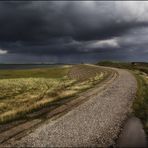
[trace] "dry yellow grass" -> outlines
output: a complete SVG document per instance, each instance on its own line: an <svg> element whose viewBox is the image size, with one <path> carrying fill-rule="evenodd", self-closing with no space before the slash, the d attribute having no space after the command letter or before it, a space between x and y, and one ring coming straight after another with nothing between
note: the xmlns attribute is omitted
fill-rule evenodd
<svg viewBox="0 0 148 148"><path fill-rule="evenodd" d="M70 79L66 76L60 79L54 78L22 78L4 79L0 79L0 123L6 122L19 117L25 117L26 114L33 111L34 110L42 107L49 104L54 101L58 99L58 100L63 98L72 96L86 89L91 87L102 79L103 79L103 73L98 73L100 74L96 74L96 76L85 81L81 82L75 81L77 80Z"/></svg>

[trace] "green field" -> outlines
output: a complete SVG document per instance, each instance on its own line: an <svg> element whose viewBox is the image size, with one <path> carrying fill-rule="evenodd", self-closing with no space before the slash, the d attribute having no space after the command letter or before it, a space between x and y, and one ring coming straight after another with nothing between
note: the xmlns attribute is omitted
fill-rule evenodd
<svg viewBox="0 0 148 148"><path fill-rule="evenodd" d="M148 63L136 62L129 63L115 62L108 61L105 61L97 63L97 65L112 67L120 68L124 69L128 69L129 70L134 74L136 78L138 83L138 87L137 94L135 100L133 104L133 113L139 118L140 118L143 123L145 130L147 133L148 135Z"/></svg>
<svg viewBox="0 0 148 148"><path fill-rule="evenodd" d="M47 78L61 78L67 74L69 69L69 66L61 66L63 67L59 67L45 68L39 68L31 69L15 70L0 70L0 79L18 78L30 78L28 77L34 78L38 78L42 77Z"/></svg>
<svg viewBox="0 0 148 148"><path fill-rule="evenodd" d="M15 119L21 118L25 118L27 114L40 109L48 105L54 101L59 101L64 98L73 96L78 93L90 88L101 81L105 76L103 72L101 72L99 68L95 68L91 66L85 65L80 65L76 66L67 66L48 68L44 68L20 70L0 70L0 123L2 124ZM82 73L84 73L82 78L81 75Z"/></svg>

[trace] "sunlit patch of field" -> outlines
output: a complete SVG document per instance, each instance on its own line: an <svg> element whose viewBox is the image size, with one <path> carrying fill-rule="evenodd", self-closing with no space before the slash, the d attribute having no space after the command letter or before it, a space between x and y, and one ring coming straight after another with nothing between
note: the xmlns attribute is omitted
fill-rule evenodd
<svg viewBox="0 0 148 148"><path fill-rule="evenodd" d="M81 81L78 79L69 77L69 72L72 70L71 67L67 67L57 68L24 70L14 70L10 71L6 70L0 71L0 76L4 76L0 79L0 123L4 123L11 120L21 117L24 117L29 113L37 109L39 109L47 105L56 100L59 100L66 97L70 97L82 91L92 87L98 83L104 78L104 73L99 70L97 71L91 67L89 66L81 66L82 69L83 67L83 72L86 72L85 77L87 77L87 79ZM75 74L75 73L72 74L73 76L77 74L80 75L83 73L78 70L79 72ZM93 70L95 70L95 75L93 71ZM17 76L14 75L17 74ZM79 75L78 78L80 78Z"/></svg>

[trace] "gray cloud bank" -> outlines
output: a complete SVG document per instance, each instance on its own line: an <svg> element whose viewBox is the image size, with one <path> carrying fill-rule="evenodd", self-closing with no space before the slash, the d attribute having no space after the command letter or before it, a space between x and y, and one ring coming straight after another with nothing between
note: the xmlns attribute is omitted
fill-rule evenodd
<svg viewBox="0 0 148 148"><path fill-rule="evenodd" d="M105 56L109 57L111 53L113 58L114 58L115 51L120 60L122 56L127 60L127 56L135 55L139 56L144 55L145 58L144 60L148 60L145 55L148 55L148 2L136 2L138 1L131 2L127 1L123 2L108 2L86 1L65 2L60 1L54 2L50 1L38 2L40 1L20 2L4 2L0 1L0 55L1 57L5 55L5 60L8 57L4 54L15 55L30 55L37 56L41 55L46 56L63 56L68 55L95 54L100 54L105 60Z"/></svg>

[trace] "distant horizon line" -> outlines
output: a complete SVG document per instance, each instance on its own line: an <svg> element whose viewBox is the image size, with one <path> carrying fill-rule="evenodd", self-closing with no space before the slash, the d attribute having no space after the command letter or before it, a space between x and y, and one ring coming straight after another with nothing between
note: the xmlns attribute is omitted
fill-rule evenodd
<svg viewBox="0 0 148 148"><path fill-rule="evenodd" d="M148 61L124 61L110 60L101 60L101 61L90 63L92 62L85 62L81 61L83 62L74 63L70 63L64 62L66 63L62 62L53 63L43 62L38 63L40 62L36 62L30 63L32 62L28 63L0 63L0 65L64 65L79 64L91 64L89 63L94 64L100 62L115 62L130 63L134 63L132 62L139 63L148 63Z"/></svg>

